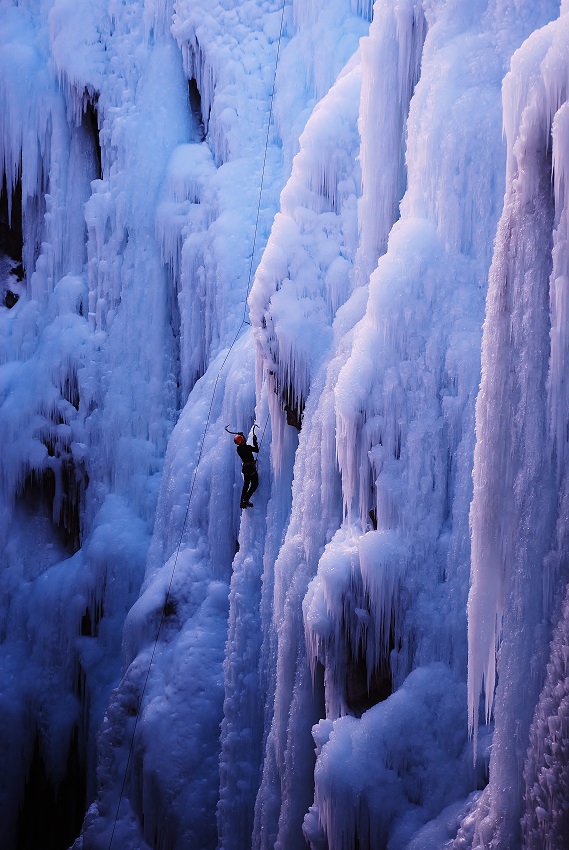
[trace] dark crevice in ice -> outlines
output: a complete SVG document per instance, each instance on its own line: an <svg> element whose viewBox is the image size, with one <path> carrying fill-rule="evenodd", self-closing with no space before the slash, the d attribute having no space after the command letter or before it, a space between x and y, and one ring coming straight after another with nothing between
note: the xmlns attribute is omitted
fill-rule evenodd
<svg viewBox="0 0 569 850"><path fill-rule="evenodd" d="M35 744L24 792L23 800L18 817L15 850L67 850L73 843L80 831L85 809L86 801L85 771L80 750L78 726L74 725L70 740L65 774L60 782L55 782L50 776L42 754L39 734L36 734Z"/></svg>
<svg viewBox="0 0 569 850"><path fill-rule="evenodd" d="M22 287L21 282L24 277L22 257L23 253L22 204L22 183L19 175L13 188L8 188L6 173L2 174L2 184L0 192L0 304L9 309L13 308L19 299Z"/></svg>
<svg viewBox="0 0 569 850"><path fill-rule="evenodd" d="M98 111L97 103L98 101L98 94L87 101L83 118L83 126L89 133L93 141L95 156L98 167L98 174L96 175L99 179L103 179L102 155L99 132Z"/></svg>
<svg viewBox="0 0 569 850"><path fill-rule="evenodd" d="M297 393L292 382L288 381L282 382L278 367L273 370L269 370L268 375L272 380L275 393L279 396L281 405L286 417L287 424L295 428L300 432L302 427L302 422L305 404L305 400L301 395Z"/></svg>
<svg viewBox="0 0 569 850"><path fill-rule="evenodd" d="M47 451L47 456L41 468L29 470L20 489L19 496L20 503L30 515L43 515L48 517L54 530L54 537L71 555L80 548L82 537L83 510L89 479L84 458L75 454L71 430L65 418L55 409L48 414L35 433L35 437L42 442ZM79 392L76 374L72 369L63 380L61 390L63 398L76 410L80 407Z"/></svg>
<svg viewBox="0 0 569 850"><path fill-rule="evenodd" d="M204 141L206 135L205 126L202 109L201 95L195 78L188 80L189 103L196 137L200 142Z"/></svg>
<svg viewBox="0 0 569 850"><path fill-rule="evenodd" d="M17 179L13 188L8 188L6 174L4 171L2 178L2 187L0 193L0 253L9 256L21 270L23 246L22 211L22 185L21 174Z"/></svg>
<svg viewBox="0 0 569 850"><path fill-rule="evenodd" d="M372 671L368 682L368 673L365 655L361 650L356 652L350 651L348 655L348 662L346 672L346 705L354 715L359 717L371 707L387 699L393 692L393 683L389 658L390 653L395 647L393 629L391 629L389 648Z"/></svg>

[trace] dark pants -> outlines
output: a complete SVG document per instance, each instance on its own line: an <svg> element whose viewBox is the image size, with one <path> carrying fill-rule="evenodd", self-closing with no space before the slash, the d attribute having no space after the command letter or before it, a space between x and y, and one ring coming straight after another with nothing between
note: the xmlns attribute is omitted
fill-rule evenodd
<svg viewBox="0 0 569 850"><path fill-rule="evenodd" d="M242 465L242 471L244 478L244 482L241 495L241 503L248 502L251 497L258 487L259 482L256 463L247 463Z"/></svg>

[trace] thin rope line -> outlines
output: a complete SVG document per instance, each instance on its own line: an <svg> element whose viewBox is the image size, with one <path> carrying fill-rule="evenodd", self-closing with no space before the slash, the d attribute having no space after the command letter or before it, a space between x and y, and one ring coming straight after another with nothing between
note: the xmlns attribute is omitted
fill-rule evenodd
<svg viewBox="0 0 569 850"><path fill-rule="evenodd" d="M286 0L283 0L281 15L280 27L272 90L270 101L269 117L267 123L267 128L259 194L256 217L253 243L250 262L248 282L243 314L244 321L247 310L247 301L251 285L252 270L256 245L261 202L264 180L271 121L273 114L273 105L276 86L276 76L280 54Z"/></svg>
<svg viewBox="0 0 569 850"><path fill-rule="evenodd" d="M262 445L265 435L265 433L267 426L270 414L270 410L267 414L267 415L265 423L262 434L261 440L259 444L259 450L262 446Z"/></svg>
<svg viewBox="0 0 569 850"><path fill-rule="evenodd" d="M168 586L164 601L160 622L154 642L150 660L140 698L128 752L127 761L109 843L109 850L112 845L120 811L120 807L124 794L128 772L134 746L134 742L144 696L149 679L151 669L157 648L159 638L165 619L165 610L169 599L175 572L188 517L197 474L210 421L218 383L223 369L244 325L251 324L246 318L247 302L250 288L254 255L255 251L266 162L271 120L273 112L273 105L276 83L276 75L279 60L286 0L283 0L280 29L268 120L264 154L255 227L248 282L243 315L239 328L218 370L213 389L197 461L194 470L188 501ZM260 448L264 439L270 413L268 412L261 440Z"/></svg>

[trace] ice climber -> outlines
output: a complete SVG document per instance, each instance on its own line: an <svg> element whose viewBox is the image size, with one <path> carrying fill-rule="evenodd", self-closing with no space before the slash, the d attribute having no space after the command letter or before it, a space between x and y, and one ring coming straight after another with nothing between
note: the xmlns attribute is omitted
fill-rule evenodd
<svg viewBox="0 0 569 850"><path fill-rule="evenodd" d="M242 433L237 433L234 438L238 454L242 462L242 471L244 479L240 502L240 508L253 507L250 498L258 487L259 482L257 470L257 465L253 453L258 453L259 449L256 435L253 433L252 441L253 445L248 445Z"/></svg>

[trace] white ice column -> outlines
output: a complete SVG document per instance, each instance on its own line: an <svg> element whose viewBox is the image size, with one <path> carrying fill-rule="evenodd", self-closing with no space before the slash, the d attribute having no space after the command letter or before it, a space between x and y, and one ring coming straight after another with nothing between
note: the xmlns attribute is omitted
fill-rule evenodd
<svg viewBox="0 0 569 850"><path fill-rule="evenodd" d="M485 693L485 717L495 719L486 815L479 818L474 846L485 846L490 839L503 849L519 847L522 794L521 768L527 748L530 723L543 680L552 603L557 579L551 555L558 509L556 458L561 456L559 441L559 403L565 388L558 369L565 347L560 335L559 316L563 314L563 279L566 216L559 210L559 181L556 207L552 183L551 119L566 97L567 63L567 17L534 34L512 59L512 69L504 85L505 122L508 139L508 186L490 276L482 352L482 378L476 411L476 442L474 469L474 494L471 511L472 545L472 580L468 606L469 632L469 713L471 729L477 730L480 694Z"/></svg>

